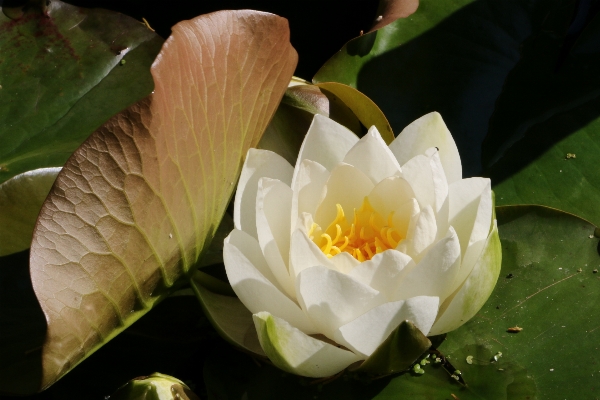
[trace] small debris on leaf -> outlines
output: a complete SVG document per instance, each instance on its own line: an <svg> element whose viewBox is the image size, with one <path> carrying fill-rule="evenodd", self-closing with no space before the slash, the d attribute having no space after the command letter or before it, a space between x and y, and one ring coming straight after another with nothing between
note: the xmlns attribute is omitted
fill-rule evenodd
<svg viewBox="0 0 600 400"><path fill-rule="evenodd" d="M510 333L518 333L522 331L524 329L518 326L514 326L516 327L511 327L507 329L507 332Z"/></svg>
<svg viewBox="0 0 600 400"><path fill-rule="evenodd" d="M451 394L452 398L455 400L460 400L457 396L452 393Z"/></svg>
<svg viewBox="0 0 600 400"><path fill-rule="evenodd" d="M420 367L422 366L418 363L416 364L415 364L413 368L413 372L417 373L418 374L424 374L425 372L425 370Z"/></svg>
<svg viewBox="0 0 600 400"><path fill-rule="evenodd" d="M466 360L467 364L473 364L473 357L474 356L470 355L466 357Z"/></svg>
<svg viewBox="0 0 600 400"><path fill-rule="evenodd" d="M578 272L582 272L583 271L582 268L578 268L577 271Z"/></svg>
<svg viewBox="0 0 600 400"><path fill-rule="evenodd" d="M590 239L591 239L595 236L592 234L588 236Z"/></svg>
<svg viewBox="0 0 600 400"><path fill-rule="evenodd" d="M504 371L504 369L502 368L498 368L498 371Z"/></svg>
<svg viewBox="0 0 600 400"><path fill-rule="evenodd" d="M595 274L598 273L598 269L594 269L592 272Z"/></svg>
<svg viewBox="0 0 600 400"><path fill-rule="evenodd" d="M509 273L506 277L506 279L510 279L514 277L515 276L511 273Z"/></svg>
<svg viewBox="0 0 600 400"><path fill-rule="evenodd" d="M566 159L572 159L576 158L576 154L574 153L567 153L566 155Z"/></svg>
<svg viewBox="0 0 600 400"><path fill-rule="evenodd" d="M497 362L498 361L501 356L502 358L502 352L497 352L493 357L493 362Z"/></svg>
<svg viewBox="0 0 600 400"><path fill-rule="evenodd" d="M142 17L143 23L143 25L145 25L147 29L152 30L150 31L155 32L155 30L151 27L149 23L146 19Z"/></svg>

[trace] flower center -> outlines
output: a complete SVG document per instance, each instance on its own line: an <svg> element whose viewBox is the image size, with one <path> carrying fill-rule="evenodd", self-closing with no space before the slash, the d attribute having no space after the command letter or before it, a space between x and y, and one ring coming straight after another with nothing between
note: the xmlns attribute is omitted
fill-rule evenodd
<svg viewBox="0 0 600 400"><path fill-rule="evenodd" d="M354 220L350 224L346 219L344 211L340 204L336 204L337 210L337 215L324 232L317 223L313 223L308 234L311 240L330 258L344 251L350 254L360 262L370 260L374 255L395 247L404 238L393 225L393 211L385 219L376 211L371 206L366 196L359 210L354 209Z"/></svg>

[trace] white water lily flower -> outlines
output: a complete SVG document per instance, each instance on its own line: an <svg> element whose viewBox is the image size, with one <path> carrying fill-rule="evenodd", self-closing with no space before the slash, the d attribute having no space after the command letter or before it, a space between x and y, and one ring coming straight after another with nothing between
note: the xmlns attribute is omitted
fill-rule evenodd
<svg viewBox="0 0 600 400"><path fill-rule="evenodd" d="M472 317L484 304L496 283L500 268L499 246L490 181L485 178L462 179L461 161L454 141L439 113L430 113L410 124L388 147L374 126L360 139L344 127L325 117L316 115L302 145L295 168L274 152L250 149L243 167L234 203L235 228L224 242L224 261L228 278L239 299L252 313L261 346L272 362L283 370L312 378L330 376L357 362L367 359L403 320L410 320L425 335L437 335L456 329Z"/></svg>

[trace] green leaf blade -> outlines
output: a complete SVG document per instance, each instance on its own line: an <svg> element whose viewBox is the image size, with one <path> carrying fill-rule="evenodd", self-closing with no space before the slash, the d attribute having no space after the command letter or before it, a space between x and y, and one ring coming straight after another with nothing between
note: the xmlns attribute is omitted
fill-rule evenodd
<svg viewBox="0 0 600 400"><path fill-rule="evenodd" d="M31 7L20 19L12 20L0 12L0 77L0 140L3 144L0 150L0 183L24 171L45 167L62 166L75 149L97 128L112 115L150 93L153 88L153 82L148 70L163 41L160 37L130 17L105 10L80 8L58 1L51 1L45 13ZM121 64L121 60L128 60L129 64Z"/></svg>

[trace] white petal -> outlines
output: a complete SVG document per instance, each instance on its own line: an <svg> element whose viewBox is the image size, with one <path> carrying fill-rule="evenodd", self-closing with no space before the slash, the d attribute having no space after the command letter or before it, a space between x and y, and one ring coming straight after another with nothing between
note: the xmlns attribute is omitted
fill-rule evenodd
<svg viewBox="0 0 600 400"><path fill-rule="evenodd" d="M370 260L361 263L349 272L350 276L380 292L386 296L387 301L391 301L396 293L396 289L402 277L416 265L409 256L396 250L388 250L381 253L377 254Z"/></svg>
<svg viewBox="0 0 600 400"><path fill-rule="evenodd" d="M432 174L434 193L435 203L434 210L438 213L442 207L448 196L449 189L447 180L442 167L438 151L433 148L431 149L434 150L430 156L430 163Z"/></svg>
<svg viewBox="0 0 600 400"><path fill-rule="evenodd" d="M326 336L334 341L334 332L341 326L353 320L373 308L385 302L385 297L377 291L347 275L321 266L316 266L301 271L296 280L296 289L299 303L309 316L317 328Z"/></svg>
<svg viewBox="0 0 600 400"><path fill-rule="evenodd" d="M322 200L325 194L324 188L330 174L325 167L315 161L309 160L304 160L300 163L298 172L294 175L294 179L291 186L293 191L291 214L292 229L295 229L295 224L299 216L304 212L309 213L314 215L318 206Z"/></svg>
<svg viewBox="0 0 600 400"><path fill-rule="evenodd" d="M316 113L300 149L298 159L296 165L296 171L303 160L307 159L315 161L324 166L327 170L331 171L338 163L342 161L347 152L359 141L358 137L348 129L329 118Z"/></svg>
<svg viewBox="0 0 600 400"><path fill-rule="evenodd" d="M380 213L385 219L393 211L395 212L402 205L415 197L414 193L409 183L403 178L396 176L386 178L377 183L368 196L370 203L376 211Z"/></svg>
<svg viewBox="0 0 600 400"><path fill-rule="evenodd" d="M484 249L480 257L477 261L469 276L455 294L444 302L440 308L439 313L439 317L433 326L430 333L436 335L451 331L459 327L473 317L481 308L485 303L491 294L496 284L501 268L501 260L502 254L496 221L494 221L493 228L484 246Z"/></svg>
<svg viewBox="0 0 600 400"><path fill-rule="evenodd" d="M449 216L450 224L454 226L461 242L461 247L464 253L469 244L487 238L491 224L492 212L491 183L488 178L469 178L451 184L449 190Z"/></svg>
<svg viewBox="0 0 600 400"><path fill-rule="evenodd" d="M420 213L417 219L414 230L408 232L407 238L410 242L408 253L410 255L414 258L420 259L420 255L432 244L433 244L437 235L437 225L434 212L430 206L426 206Z"/></svg>
<svg viewBox="0 0 600 400"><path fill-rule="evenodd" d="M273 316L266 312L253 314L253 318L261 346L271 361L280 369L298 375L316 378L326 377L334 375L360 359L356 354L311 337L294 327L283 319Z"/></svg>
<svg viewBox="0 0 600 400"><path fill-rule="evenodd" d="M400 173L400 165L382 138L375 126L372 126L364 137L361 138L359 142L350 149L342 161L359 169L364 173L375 183L379 182L383 179L394 175Z"/></svg>
<svg viewBox="0 0 600 400"><path fill-rule="evenodd" d="M300 272L308 268L318 265L326 266L329 268L336 269L333 264L313 241L309 239L306 233L300 227L292 234L290 246L290 271L296 278Z"/></svg>
<svg viewBox="0 0 600 400"><path fill-rule="evenodd" d="M414 156L422 154L430 147L436 147L439 149L441 161L448 183L456 182L462 178L462 168L459 154L455 143L440 114L436 112L432 112L416 120L406 127L389 146L401 165L405 163Z"/></svg>
<svg viewBox="0 0 600 400"><path fill-rule="evenodd" d="M439 297L442 303L447 296L451 294L452 285L457 275L461 260L460 247L456 233L450 228L446 237L433 245L425 254L423 258L401 281L397 287L394 300L400 300L421 295Z"/></svg>
<svg viewBox="0 0 600 400"><path fill-rule="evenodd" d="M402 166L402 175L408 182L415 193L415 197L419 203L420 207L423 208L429 205L434 209L435 203L435 196L433 180L433 174L429 157L423 155L419 155L411 159Z"/></svg>
<svg viewBox="0 0 600 400"><path fill-rule="evenodd" d="M339 164L331 173L326 185L326 193L325 197L319 206L313 220L325 230L337 215L337 209L336 204L340 204L347 215L352 216L354 209L359 209L363 202L365 197L372 191L374 185L368 177L358 169L348 164Z"/></svg>
<svg viewBox="0 0 600 400"><path fill-rule="evenodd" d="M256 204L256 218L258 241L268 265L280 285L291 299L295 299L294 279L289 274L288 267L290 240L290 223L289 214L291 205L292 191L287 185L280 181L268 178L261 178L258 183L258 190Z"/></svg>
<svg viewBox="0 0 600 400"><path fill-rule="evenodd" d="M357 267L362 264L359 261L347 252L342 252L329 259L334 265L334 269L342 273L348 274Z"/></svg>
<svg viewBox="0 0 600 400"><path fill-rule="evenodd" d="M241 247L234 246L227 238L224 244L224 262L228 280L239 299L252 313L267 311L276 316L285 318L297 328L308 334L316 333L314 326L301 308L283 293L268 279L260 271L269 270L264 260L250 259L247 254L243 253ZM253 258L256 258L256 254L252 253ZM257 267L252 263L256 261Z"/></svg>
<svg viewBox="0 0 600 400"><path fill-rule="evenodd" d="M228 243L237 248L260 273L280 290L283 291L283 289L273 274L265 259L257 239L251 236L247 233L237 229L233 229L225 239L225 243Z"/></svg>
<svg viewBox="0 0 600 400"><path fill-rule="evenodd" d="M234 222L235 228L246 232L256 238L257 237L256 228L255 212L256 208L256 197L258 186L258 180L262 177L268 177L273 179L277 179L289 185L294 171L292 167L285 159L273 152L265 150L259 150L251 148L248 152L241 173L236 192L234 203Z"/></svg>
<svg viewBox="0 0 600 400"><path fill-rule="evenodd" d="M336 333L336 342L342 344L366 358L371 355L402 321L409 320L426 336L435 320L438 310L440 300L436 297L419 296L404 300L382 304L341 327Z"/></svg>
<svg viewBox="0 0 600 400"><path fill-rule="evenodd" d="M0 184L0 256L6 255L21 251L30 247L35 224L42 205L61 169L62 168L42 168L25 172L15 176Z"/></svg>
<svg viewBox="0 0 600 400"><path fill-rule="evenodd" d="M394 215L393 220L394 226L403 237L408 237L411 231L410 237L414 236L414 231L420 212L420 208L415 198L412 198L407 201L403 203L394 211Z"/></svg>

